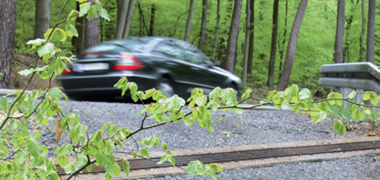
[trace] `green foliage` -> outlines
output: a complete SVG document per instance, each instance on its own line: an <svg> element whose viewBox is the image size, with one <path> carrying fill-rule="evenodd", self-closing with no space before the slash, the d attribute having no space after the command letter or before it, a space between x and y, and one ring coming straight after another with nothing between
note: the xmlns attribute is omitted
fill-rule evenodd
<svg viewBox="0 0 380 180"><path fill-rule="evenodd" d="M115 176L119 176L122 171L128 175L131 168L127 160L121 159L123 167L118 166L113 151L117 148L123 148L123 143L140 131L164 125L170 123L182 123L190 127L194 123L213 132L211 110L228 110L233 112L237 115L244 113L244 109L256 108L262 105L273 105L280 109L292 109L297 112L304 111L308 112L314 117L311 121L317 123L328 118L327 114L336 113L331 106L341 106L343 101L353 104L350 108L350 115L353 120L360 121L367 117L373 118L373 113L368 105L359 104L351 101L357 93L353 92L345 99L340 93L330 93L327 99L314 101L309 89L301 89L295 84L289 87L284 91L273 91L269 93L267 98L261 100L259 104L248 107L239 106L241 102L253 98L252 90L246 90L241 97L237 98L235 89L230 88L222 89L218 87L213 90L208 95L204 94L202 89L194 88L189 99L187 99L189 111L182 109L187 104L184 99L175 95L171 97L165 97L160 90L152 89L139 92L137 85L123 77L113 87L120 88L122 97L129 89L129 94L135 102L153 99L152 104L143 105L143 109L136 114L144 114L140 128L134 131L116 125L111 122L102 125L100 129L89 135L86 126L80 123L80 118L78 114L74 113L63 114L58 102L64 95L60 89L51 87L44 90L40 89L27 93L23 90L17 90L14 99L0 98L0 110L7 114L5 118L0 120L0 179L59 179L55 165L58 164L68 175L68 179L79 173L83 169L92 170L93 164L104 167L106 171L105 178L110 179ZM38 76L50 82L65 69L67 64L71 63L64 50L57 48L57 45L62 45L78 34L73 24L77 16L92 18L96 12L104 19L111 18L98 0L92 5L83 0L76 0L81 3L79 12L75 11L65 11L68 17L63 18L59 17L56 25L45 34L45 39L38 39L27 41L28 48L45 61L47 65L38 65L19 72L20 75L33 77ZM55 147L54 152L57 156L55 160L47 158L48 150L51 146L44 146L39 142L40 132L33 132L29 129L28 120L32 116L36 117L41 126L47 125L49 120L56 119L55 124L56 145L60 138L67 132L70 142ZM158 137L151 137L143 138L140 143L146 147L130 152L133 158L141 157L150 158L149 148L160 145L165 153L158 163L168 162L175 167L175 155L165 142L161 142ZM188 164L188 171L190 175L208 175L212 178L216 178L216 171L223 172L221 165L212 163L206 166L201 161L193 161ZM378 96L373 92L364 92L363 99L374 105L378 103ZM338 134L344 133L346 129L342 120L334 119L334 128ZM144 123L147 118L154 119L157 123L146 127ZM75 154L75 161L69 161L69 154ZM179 5L173 1L167 1L168 4ZM231 7L230 4L225 2L224 6ZM267 3L263 3L261 8L265 7ZM145 2L160 2L151 0Z"/></svg>

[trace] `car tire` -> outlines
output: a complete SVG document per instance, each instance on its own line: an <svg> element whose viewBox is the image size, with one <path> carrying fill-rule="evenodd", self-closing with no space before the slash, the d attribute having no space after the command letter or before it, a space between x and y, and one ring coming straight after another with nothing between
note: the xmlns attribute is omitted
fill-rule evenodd
<svg viewBox="0 0 380 180"><path fill-rule="evenodd" d="M170 79L166 78L162 78L158 85L157 86L157 90L160 90L164 96L165 95L168 98L172 97L175 93L174 92L174 87L173 83Z"/></svg>

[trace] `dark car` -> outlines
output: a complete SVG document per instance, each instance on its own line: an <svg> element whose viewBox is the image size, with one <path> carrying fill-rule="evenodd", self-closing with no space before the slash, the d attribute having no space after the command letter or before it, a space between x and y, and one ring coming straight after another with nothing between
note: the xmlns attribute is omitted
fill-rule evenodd
<svg viewBox="0 0 380 180"><path fill-rule="evenodd" d="M69 71L64 70L63 74L59 78L66 94L73 99L93 99L116 98L121 96L121 90L114 88L114 84L123 76L127 77L129 82L135 82L140 90L144 91L153 88L155 88L162 91L164 95L169 96L176 94L184 98L189 97L193 89L197 87L204 89L205 94L209 93L212 89L218 86L222 88L231 87L239 91L241 82L240 78L227 71L215 66L201 51L191 44L181 40L164 37L147 37L135 38L107 41L95 46L91 47L72 59L72 66L69 67Z"/></svg>

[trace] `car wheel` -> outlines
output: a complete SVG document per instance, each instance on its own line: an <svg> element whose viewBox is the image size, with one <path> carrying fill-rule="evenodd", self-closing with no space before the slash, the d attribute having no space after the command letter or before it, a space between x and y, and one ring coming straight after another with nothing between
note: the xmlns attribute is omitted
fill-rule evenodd
<svg viewBox="0 0 380 180"><path fill-rule="evenodd" d="M164 95L168 98L173 96L174 95L174 91L173 84L171 80L167 78L163 78L160 82L157 87L157 89L161 91L163 95Z"/></svg>

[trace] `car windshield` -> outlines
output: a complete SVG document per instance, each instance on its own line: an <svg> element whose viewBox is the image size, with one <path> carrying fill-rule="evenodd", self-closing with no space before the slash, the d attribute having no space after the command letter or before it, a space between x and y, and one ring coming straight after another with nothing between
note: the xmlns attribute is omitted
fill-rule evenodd
<svg viewBox="0 0 380 180"><path fill-rule="evenodd" d="M111 41L105 42L96 46L88 48L88 49L84 51L85 53L102 52L120 52L124 51L131 52L141 52L145 47L150 40L151 39L145 38L133 38L125 40Z"/></svg>

